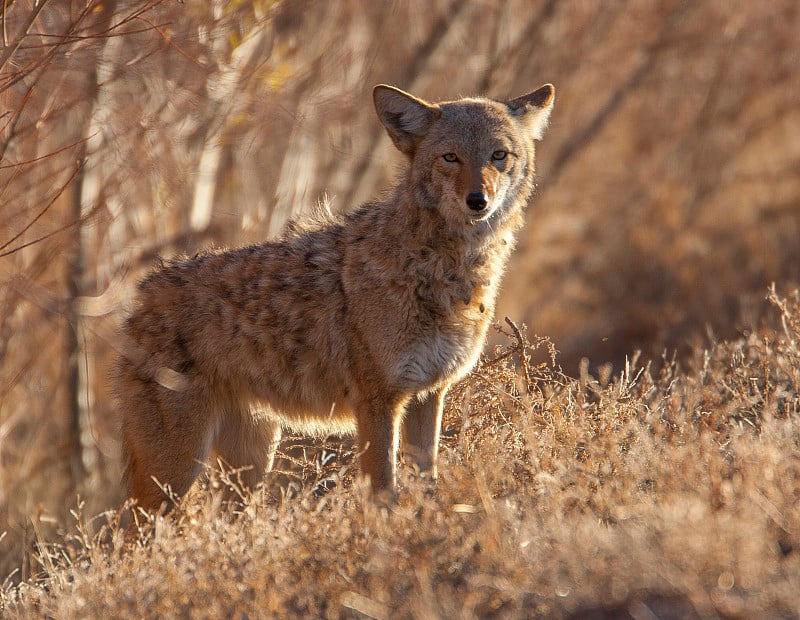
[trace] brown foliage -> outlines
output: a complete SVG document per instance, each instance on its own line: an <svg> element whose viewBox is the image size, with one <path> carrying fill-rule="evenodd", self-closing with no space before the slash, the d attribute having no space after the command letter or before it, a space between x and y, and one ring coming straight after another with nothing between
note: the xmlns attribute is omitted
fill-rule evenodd
<svg viewBox="0 0 800 620"><path fill-rule="evenodd" d="M792 0L768 3L692 2L411 2L392 5L363 2L215 2L18 0L2 4L0 57L0 532L0 574L28 578L41 567L32 551L63 526L79 492L88 515L122 503L115 424L105 379L118 318L133 284L155 257L217 244L243 244L276 234L288 216L310 208L326 192L345 211L387 185L396 161L371 109L364 106L374 83L389 82L433 100L464 94L516 95L548 80L556 84L560 99L538 161L539 188L498 310L551 338L567 374L535 365L488 363L452 399L442 482L432 495L407 476L408 492L390 515L376 513L346 484L317 500L261 504L229 530L214 510L202 511L179 538L169 522L160 541L107 569L102 549L84 542L71 548L72 568L49 571L43 583L69 589L61 599L33 585L3 594L5 604L23 596L23 614L33 614L32 599L60 615L140 609L149 602L166 613L185 613L192 600L212 614L258 609L341 615L354 608L377 616L467 613L521 615L530 610L563 615L592 607L671 604L719 614L798 613L791 580L797 578L797 348L796 311L784 305L786 332L757 329L770 281L785 291L800 279L800 69L800 7ZM624 363L638 347L656 362ZM660 353L678 348L686 373Z"/></svg>
<svg viewBox="0 0 800 620"><path fill-rule="evenodd" d="M402 471L399 501L388 510L375 505L353 475L352 454L330 445L338 459L323 450L316 459L303 459L307 475L294 486L296 497L243 496L246 504L235 517L223 507L219 486L239 489L234 471L212 474L210 489L179 506L173 517L140 525L148 541L122 555L118 512L91 521L76 512L73 533L57 543L38 542L38 579L4 591L0 599L10 617L184 617L294 616L347 617L355 611L373 617L534 617L636 617L791 616L797 613L798 546L800 542L800 483L797 385L800 380L800 305L774 296L783 317L783 329L718 346L698 356L685 373L672 361L655 370L632 359L616 377L570 379L549 363L534 364L529 356L536 351L518 331L512 345L496 349L454 393L448 405L441 477L434 490L408 468Z"/></svg>

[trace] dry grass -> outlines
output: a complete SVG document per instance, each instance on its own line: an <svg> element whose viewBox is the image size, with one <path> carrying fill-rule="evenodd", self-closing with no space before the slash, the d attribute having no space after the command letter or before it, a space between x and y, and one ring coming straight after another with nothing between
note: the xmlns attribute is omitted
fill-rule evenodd
<svg viewBox="0 0 800 620"><path fill-rule="evenodd" d="M248 497L237 517L225 510L218 490L182 505L174 519L158 520L148 542L122 555L116 514L91 520L75 515L77 531L55 543L39 542L37 576L20 587L4 589L2 602L9 617L287 617L519 617L617 613L621 617L716 617L795 617L800 610L796 587L800 574L800 445L798 383L800 379L800 306L773 295L785 329L762 332L735 342L721 343L697 357L686 371L669 362L656 371L632 361L615 377L570 379L548 364L534 364L527 358L532 349L524 339L494 352L454 393L447 408L442 473L435 489L405 469L398 504L385 508L370 503L351 468L352 455L340 449L334 465L324 456L307 474L295 498ZM221 476L235 488L235 473ZM332 488L319 492L321 479Z"/></svg>
<svg viewBox="0 0 800 620"><path fill-rule="evenodd" d="M794 302L763 302L770 282L789 292L800 280L800 5L794 0L765 3L672 0L463 2L456 0L393 3L300 1L18 0L0 7L0 575L4 613L19 616L189 615L282 615L562 615L617 606L636 618L663 609L709 616L798 615L797 423L798 315ZM407 470L397 507L373 508L354 481L350 444L306 445L302 437L284 445L284 469L237 519L229 519L217 489L236 474L211 475L211 492L199 492L146 546L121 558L112 548L121 505L117 421L106 378L118 324L135 280L156 258L215 244L247 244L275 234L288 216L309 208L326 193L344 211L386 187L399 160L374 119L369 94L374 83L389 82L433 100L464 94L517 95L549 80L559 89L553 121L538 155L539 192L504 286L500 312L552 338L563 372L553 365L547 342L536 339L525 360L513 328L493 340L504 347L451 395L443 445L443 475L434 492Z"/></svg>

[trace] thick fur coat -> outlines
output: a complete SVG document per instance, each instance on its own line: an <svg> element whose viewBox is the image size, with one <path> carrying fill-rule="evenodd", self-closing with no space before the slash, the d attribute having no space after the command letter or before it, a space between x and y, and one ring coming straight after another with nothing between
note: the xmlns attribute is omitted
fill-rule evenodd
<svg viewBox="0 0 800 620"><path fill-rule="evenodd" d="M541 138L553 104L554 88L549 84L507 103L478 98L431 104L387 85L374 88L375 110L397 148L407 155L408 165L385 199L364 205L346 215L290 223L281 239L238 249L211 252L168 262L141 281L134 309L124 326L126 350L119 360L115 380L122 416L122 435L130 494L146 508L156 509L165 498L153 478L183 495L212 450L233 466L251 467L246 482L253 487L270 467L283 426L311 432L358 432L362 468L376 490L393 489L399 446L422 470L434 476L444 395L451 384L465 376L478 360L494 310L499 284L533 190L535 142Z"/></svg>

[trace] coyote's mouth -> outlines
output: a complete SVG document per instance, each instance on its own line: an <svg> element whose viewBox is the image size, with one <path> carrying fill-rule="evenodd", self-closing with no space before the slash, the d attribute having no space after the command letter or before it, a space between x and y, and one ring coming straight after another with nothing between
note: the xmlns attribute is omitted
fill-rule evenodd
<svg viewBox="0 0 800 620"><path fill-rule="evenodd" d="M483 222L489 219L496 211L493 205L488 205L480 211L472 210L467 214L469 218L472 223L476 223Z"/></svg>

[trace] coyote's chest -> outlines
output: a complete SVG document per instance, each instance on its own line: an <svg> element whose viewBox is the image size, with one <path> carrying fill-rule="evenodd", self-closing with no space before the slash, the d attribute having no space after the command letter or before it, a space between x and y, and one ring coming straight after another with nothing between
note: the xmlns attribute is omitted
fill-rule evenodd
<svg viewBox="0 0 800 620"><path fill-rule="evenodd" d="M405 386L420 389L432 388L442 383L449 383L465 376L474 365L481 351L486 329L481 323L468 325L438 325L430 328L409 344L398 360L396 367L397 381Z"/></svg>
<svg viewBox="0 0 800 620"><path fill-rule="evenodd" d="M492 316L496 292L496 282L491 279L492 272L497 275L497 265L480 265L486 268L474 269L425 281L417 288L413 311L409 313L409 323L405 325L403 343L395 367L395 376L399 383L419 389L426 389L442 383L449 383L464 377L475 364L482 349L487 329Z"/></svg>

